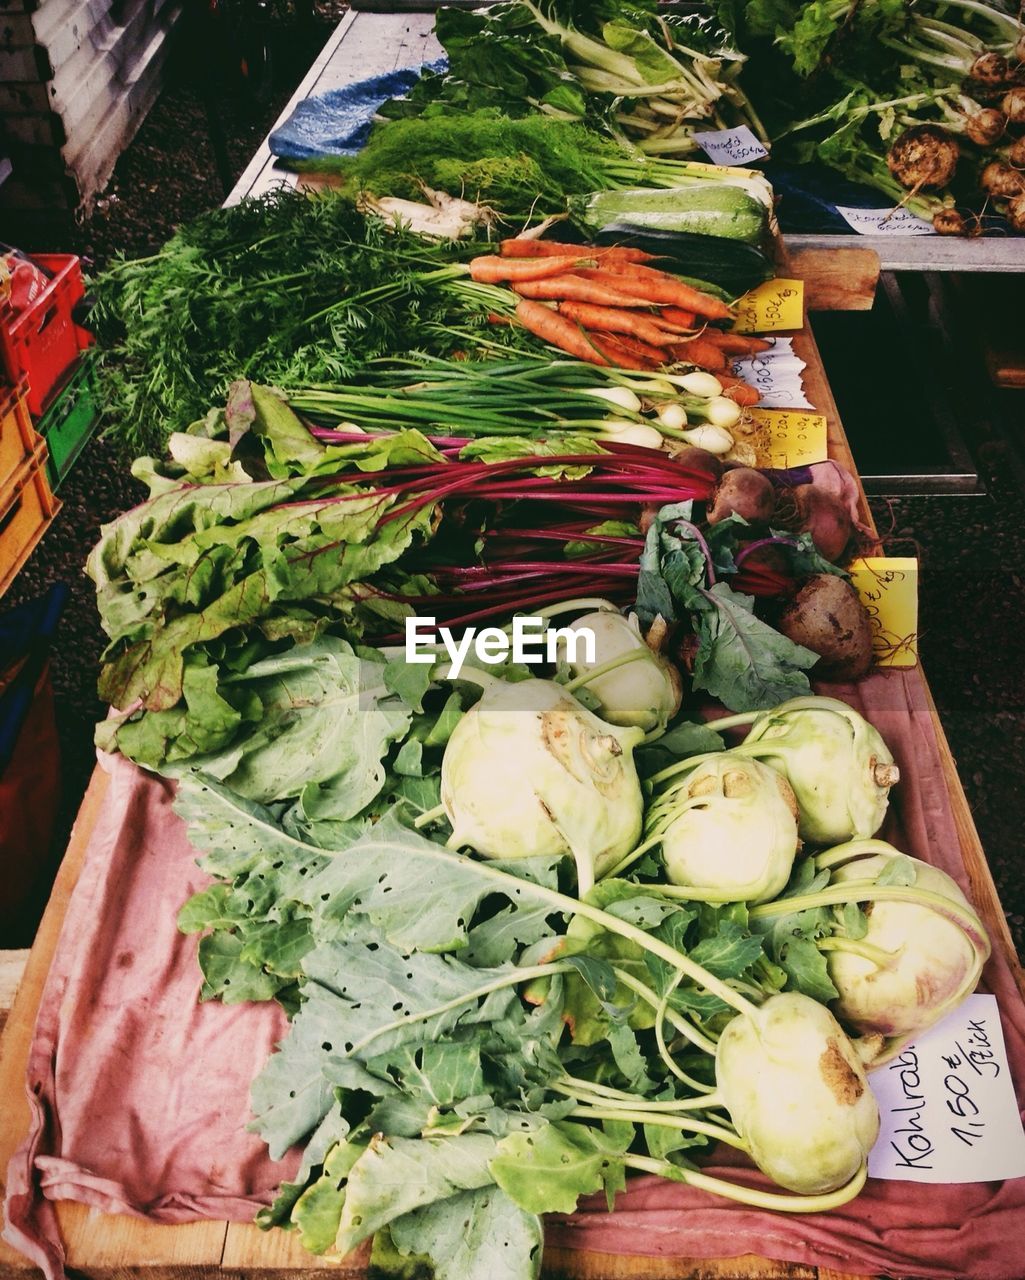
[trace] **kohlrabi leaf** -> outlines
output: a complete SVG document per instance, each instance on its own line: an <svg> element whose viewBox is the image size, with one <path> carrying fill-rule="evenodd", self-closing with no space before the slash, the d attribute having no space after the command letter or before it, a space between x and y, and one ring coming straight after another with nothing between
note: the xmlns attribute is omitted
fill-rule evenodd
<svg viewBox="0 0 1025 1280"><path fill-rule="evenodd" d="M435 1280L535 1280L540 1275L543 1235L540 1218L519 1208L498 1186L487 1186L471 1191L467 1191L406 1214L390 1223L391 1240L401 1255L426 1255L430 1258Z"/></svg>
<svg viewBox="0 0 1025 1280"><path fill-rule="evenodd" d="M478 904L488 894L505 896L515 906L537 904L539 896L530 894L530 875L550 880L555 859L527 859L508 864L483 863L448 852L402 825L390 811L340 858L333 859L307 886L308 899L315 911L319 930L324 937L332 926L340 927L350 911L369 920L392 944L411 950L444 952L466 946L471 921ZM522 878L522 883L509 883L500 872Z"/></svg>
<svg viewBox="0 0 1025 1280"><path fill-rule="evenodd" d="M824 955L811 939L794 935L787 939L778 950L776 959L788 976L787 989L797 991L824 1003L836 999L839 993L830 978Z"/></svg>
<svg viewBox="0 0 1025 1280"><path fill-rule="evenodd" d="M244 940L234 933L214 932L203 938L199 945L199 962L205 978L199 995L202 1001L218 998L225 1004L236 1004L271 1000L291 980L270 973L244 955Z"/></svg>
<svg viewBox="0 0 1025 1280"><path fill-rule="evenodd" d="M292 1208L289 1220L298 1230L303 1247L313 1254L324 1254L334 1246L345 1197L345 1182L353 1166L366 1149L365 1143L340 1142L327 1153L320 1176L310 1182Z"/></svg>
<svg viewBox="0 0 1025 1280"><path fill-rule="evenodd" d="M489 1186L494 1180L488 1166L498 1147L495 1138L485 1135L465 1135L440 1139L390 1139L378 1133L350 1170L336 1244L340 1253L347 1253L378 1229L412 1211L448 1198L461 1192Z"/></svg>
<svg viewBox="0 0 1025 1280"><path fill-rule="evenodd" d="M490 1162L493 1178L513 1201L529 1213L572 1213L580 1196L623 1184L622 1157L627 1148L602 1132L578 1123L562 1120L530 1132L512 1134L502 1140Z"/></svg>

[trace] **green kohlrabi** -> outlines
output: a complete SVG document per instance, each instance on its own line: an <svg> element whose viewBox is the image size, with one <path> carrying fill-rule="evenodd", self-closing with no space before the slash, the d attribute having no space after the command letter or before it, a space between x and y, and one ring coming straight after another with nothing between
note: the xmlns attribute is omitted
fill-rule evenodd
<svg viewBox="0 0 1025 1280"><path fill-rule="evenodd" d="M766 762L786 776L796 796L800 811L799 831L802 839L821 846L874 836L885 820L890 788L899 780L899 771L890 752L878 731L847 704L835 699L813 696L791 699L760 715L745 714L710 723L716 729L748 723L752 726L744 742L734 751Z"/></svg>
<svg viewBox="0 0 1025 1280"><path fill-rule="evenodd" d="M655 795L646 817L644 849L659 846L668 880L690 899L722 902L745 901L760 902L775 897L787 884L799 844L796 798L784 775L766 765L728 751L671 766L654 777Z"/></svg>
<svg viewBox="0 0 1025 1280"><path fill-rule="evenodd" d="M679 672L642 636L636 614L625 616L611 605L606 609L588 613L562 628L591 633L594 638L593 661L576 657L568 664L573 677L586 687L598 704L597 710L608 722L621 726L635 726L645 731L662 730L680 707L682 690ZM612 668L603 675L596 671L607 664ZM620 659L625 659L620 667L611 665ZM634 661L626 660L629 655L638 655Z"/></svg>
<svg viewBox="0 0 1025 1280"><path fill-rule="evenodd" d="M903 1046L958 1005L975 988L991 947L982 923L953 879L942 870L907 856L881 840L861 840L834 848L816 858L816 870L830 874L826 886L755 909L755 918L830 906L836 918L832 931L817 943L825 954L829 976L838 994L833 1006L839 1018L858 1035L883 1038L885 1046L873 1055L873 1066L894 1056Z"/></svg>
<svg viewBox="0 0 1025 1280"><path fill-rule="evenodd" d="M644 734L640 728L613 726L587 710L563 687L549 680L533 679L514 683L488 682L480 701L458 723L444 751L441 776L442 805L453 830L449 843L453 847L468 846L487 857L507 858L571 854L576 861L581 894L636 845L642 827L642 795L632 753Z"/></svg>
<svg viewBox="0 0 1025 1280"><path fill-rule="evenodd" d="M868 1153L878 1134L879 1114L858 1054L830 1011L807 996L786 992L770 997L755 1013L734 1018L721 1035L716 1052L716 1077L719 1090L733 1121L759 1167L783 1187L804 1194L819 1194L848 1182L865 1168Z"/></svg>

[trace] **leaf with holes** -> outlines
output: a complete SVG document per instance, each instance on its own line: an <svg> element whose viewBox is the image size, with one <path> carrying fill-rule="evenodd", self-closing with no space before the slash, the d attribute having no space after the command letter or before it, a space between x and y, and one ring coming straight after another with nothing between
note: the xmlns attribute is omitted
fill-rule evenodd
<svg viewBox="0 0 1025 1280"><path fill-rule="evenodd" d="M392 1243L402 1256L426 1254L432 1262L435 1280L536 1280L540 1273L543 1239L542 1223L537 1215L528 1213L515 1204L495 1185L459 1194L404 1215L390 1224Z"/></svg>
<svg viewBox="0 0 1025 1280"><path fill-rule="evenodd" d="M313 907L319 936L343 935L349 914L366 916L392 944L405 949L438 952L460 949L467 945L469 928L478 904L488 895L504 895L514 905L537 905L527 886L509 882L508 875L553 886L555 859L524 859L508 863L483 863L448 852L403 825L391 810L341 857L333 859L307 886L308 900Z"/></svg>
<svg viewBox="0 0 1025 1280"><path fill-rule="evenodd" d="M490 1165L495 1181L515 1203L530 1213L573 1213L580 1196L600 1191L608 1185L621 1186L623 1175L622 1157L627 1146L609 1135L579 1123L560 1121L531 1132L511 1134L500 1142Z"/></svg>
<svg viewBox="0 0 1025 1280"><path fill-rule="evenodd" d="M487 1135L464 1135L439 1139L389 1139L379 1133L350 1171L336 1244L339 1253L347 1253L378 1229L409 1212L448 1198L460 1192L490 1186L494 1181L488 1164L498 1147L496 1139Z"/></svg>

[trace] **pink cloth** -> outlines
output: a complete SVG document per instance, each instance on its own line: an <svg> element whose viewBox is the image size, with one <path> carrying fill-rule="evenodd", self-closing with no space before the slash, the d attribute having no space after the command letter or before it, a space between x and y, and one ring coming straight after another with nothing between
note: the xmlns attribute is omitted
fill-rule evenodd
<svg viewBox="0 0 1025 1280"><path fill-rule="evenodd" d="M259 1139L247 1133L249 1083L286 1027L275 1005L199 1005L195 942L176 933L178 906L203 882L181 824L170 810L171 786L118 760L43 995L29 1063L28 1084L33 1116L31 1132L9 1167L6 1239L38 1263L51 1280L62 1275L63 1254L50 1201L63 1198L164 1223L204 1218L247 1220L293 1172L299 1155L272 1163ZM750 1253L843 1271L911 1275L938 1280L1019 1280L1025 1225L1025 1179L989 1184L934 1186L872 1180L854 1203L828 1215L771 1215L650 1177L633 1180L610 1216L596 1197L570 1217L549 1217L546 1238L559 1246L646 1256L719 1257ZM966 882L922 677L913 671L875 675L854 688L821 688L822 693L842 694L879 728L903 771L886 836ZM998 954L986 968L984 987L997 995L1019 1101L1025 1096L1025 1009L1006 961ZM745 1172L752 1185L768 1185L759 1173Z"/></svg>

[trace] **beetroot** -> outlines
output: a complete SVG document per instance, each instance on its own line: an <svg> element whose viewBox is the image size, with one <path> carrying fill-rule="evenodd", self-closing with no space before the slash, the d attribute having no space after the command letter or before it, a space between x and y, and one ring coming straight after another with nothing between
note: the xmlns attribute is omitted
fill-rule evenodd
<svg viewBox="0 0 1025 1280"><path fill-rule="evenodd" d="M736 513L750 523L766 523L772 516L776 502L775 490L771 482L763 473L748 467L737 467L724 474L716 490L713 502L707 512L708 524L715 524Z"/></svg>
<svg viewBox="0 0 1025 1280"><path fill-rule="evenodd" d="M815 546L821 555L833 563L839 562L850 541L852 533L852 523L848 509L832 495L812 485L802 485L793 489L793 497L797 507L798 519L797 527L799 531L810 533Z"/></svg>
<svg viewBox="0 0 1025 1280"><path fill-rule="evenodd" d="M804 584L793 601L783 610L777 629L792 641L820 655L814 674L847 681L855 680L866 674L872 663L872 633L869 617L856 592L849 582L837 575L825 574L811 577Z"/></svg>

